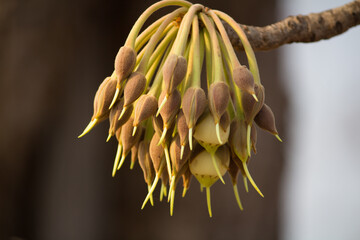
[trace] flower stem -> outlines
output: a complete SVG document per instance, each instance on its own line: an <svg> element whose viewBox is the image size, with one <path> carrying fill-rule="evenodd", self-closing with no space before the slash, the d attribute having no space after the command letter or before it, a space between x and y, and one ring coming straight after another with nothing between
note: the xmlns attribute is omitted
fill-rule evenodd
<svg viewBox="0 0 360 240"><path fill-rule="evenodd" d="M255 83L260 84L260 77L257 63L255 55L253 50L248 40L246 35L242 29L237 23L235 20L225 13L222 12L217 10L213 10L213 12L226 22L232 27L239 37L241 41L248 59L249 67L253 75Z"/></svg>
<svg viewBox="0 0 360 240"><path fill-rule="evenodd" d="M224 79L222 64L222 58L221 51L217 37L216 31L213 24L210 20L204 13L200 13L200 17L206 28L208 30L211 42L212 50L212 56L213 60L212 65L213 77L212 75L211 83L217 82L219 81L223 81Z"/></svg>
<svg viewBox="0 0 360 240"><path fill-rule="evenodd" d="M177 55L183 55L187 41L192 21L196 13L197 12L203 9L203 6L199 4L195 4L190 7L188 11L185 15L180 25L180 29L172 49L171 52Z"/></svg>
<svg viewBox="0 0 360 240"><path fill-rule="evenodd" d="M155 73L158 68L160 62L169 44L174 38L178 30L178 28L177 27L173 27L168 33L166 36L157 47L156 49L151 56L151 57L148 63L148 68L146 74L147 84L145 88L145 91L147 91L149 85Z"/></svg>
<svg viewBox="0 0 360 240"><path fill-rule="evenodd" d="M172 41L167 48L164 54L158 70L155 76L155 78L152 84L148 93L156 97L158 97L162 84L163 75L162 73L162 69L167 57L169 54L174 41Z"/></svg>
<svg viewBox="0 0 360 240"><path fill-rule="evenodd" d="M136 38L135 45L135 51L138 52L150 38L155 32L160 25L169 14L166 15L160 18L154 22L149 26Z"/></svg>
<svg viewBox="0 0 360 240"><path fill-rule="evenodd" d="M191 3L186 1L180 0L165 0L156 3L152 5L143 12L133 26L131 30L125 43L125 46L130 46L128 47L134 48L136 39L141 29L145 22L153 13L159 9L164 7L173 5L185 7L189 8L191 5Z"/></svg>
<svg viewBox="0 0 360 240"><path fill-rule="evenodd" d="M186 12L187 9L184 7L180 8L179 8L171 13L167 17L161 24L157 30L151 37L149 41L146 46L146 49L144 55L139 64L139 67L137 68L137 72L141 72L141 73L145 74L148 67L148 63L152 53L161 37L162 34L165 29L174 19L175 18L182 13Z"/></svg>
<svg viewBox="0 0 360 240"><path fill-rule="evenodd" d="M211 10L210 10L207 12L213 20L220 34L227 51L228 56L231 63L231 65L229 65L233 68L231 70L235 68L236 67L241 65L232 46L231 42L225 29L221 21L217 15Z"/></svg>
<svg viewBox="0 0 360 240"><path fill-rule="evenodd" d="M201 63L200 44L199 27L199 23L198 18L196 15L193 20L192 27L192 34L193 54L193 59L192 63L193 67L192 66L191 85L193 87L201 87L201 72L202 68Z"/></svg>
<svg viewBox="0 0 360 240"><path fill-rule="evenodd" d="M207 30L205 29L203 30L204 44L205 50L205 54L206 60L205 58L206 64L207 84L207 88L209 89L209 82L211 81L212 77L212 60L213 62L211 55L211 43L209 34Z"/></svg>

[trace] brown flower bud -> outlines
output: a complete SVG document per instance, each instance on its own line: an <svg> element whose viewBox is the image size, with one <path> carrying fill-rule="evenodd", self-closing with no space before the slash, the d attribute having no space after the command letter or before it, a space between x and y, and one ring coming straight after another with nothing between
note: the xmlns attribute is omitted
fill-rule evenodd
<svg viewBox="0 0 360 240"><path fill-rule="evenodd" d="M197 121L204 111L207 105L207 101L205 93L203 89L201 88L195 87L191 87L186 90L186 91L183 97L182 103L182 107L186 120L186 122L188 126L188 128L191 128L195 126Z"/></svg>
<svg viewBox="0 0 360 240"><path fill-rule="evenodd" d="M152 124L156 134L158 134L160 137L162 133L163 121L161 117L162 116L153 116L152 119Z"/></svg>
<svg viewBox="0 0 360 240"><path fill-rule="evenodd" d="M150 95L141 95L137 102L134 113L134 126L136 126L140 123L156 113L157 109L157 100L154 96Z"/></svg>
<svg viewBox="0 0 360 240"><path fill-rule="evenodd" d="M107 77L101 84L99 87L94 99L94 112L91 120L98 119L98 122L107 118L109 114L109 107L111 103L113 97L116 90L116 82L115 78Z"/></svg>
<svg viewBox="0 0 360 240"><path fill-rule="evenodd" d="M179 172L188 159L190 155L190 150L188 145L186 145L183 152L183 156L181 158L181 148L180 137L177 135L173 140L170 146L170 154L171 160L176 172Z"/></svg>
<svg viewBox="0 0 360 240"><path fill-rule="evenodd" d="M109 130L109 137L113 136L117 129L119 128L127 122L131 115L133 108L132 106L128 107L122 117L119 120L120 113L122 112L123 108L123 104L124 102L122 98L119 102L118 101L112 109L111 107L109 118L110 125Z"/></svg>
<svg viewBox="0 0 360 240"><path fill-rule="evenodd" d="M254 119L255 123L261 128L269 132L274 135L278 135L278 134L275 123L275 118L273 113L271 109L268 105L264 104L263 106Z"/></svg>
<svg viewBox="0 0 360 240"><path fill-rule="evenodd" d="M162 171L162 172L160 177L162 181L162 185L163 184L166 186L168 184L169 180L169 176L167 172L168 171Z"/></svg>
<svg viewBox="0 0 360 240"><path fill-rule="evenodd" d="M220 120L220 126L224 132L225 132L230 124L230 116L227 110L221 117Z"/></svg>
<svg viewBox="0 0 360 240"><path fill-rule="evenodd" d="M115 59L114 66L116 75L119 82L127 78L133 70L135 66L136 62L136 54L134 50L130 47L126 46L122 46L119 50Z"/></svg>
<svg viewBox="0 0 360 240"><path fill-rule="evenodd" d="M160 111L160 114L163 120L165 125L172 121L177 114L179 110L181 102L181 96L178 90L176 89L170 94L172 95L169 95L167 100ZM160 96L158 102L160 105L164 99L166 95L166 93L167 92L163 91Z"/></svg>
<svg viewBox="0 0 360 240"><path fill-rule="evenodd" d="M238 87L239 87L241 91L244 91L250 94L250 95L254 94L254 79L252 74L245 65L244 65L234 68L233 73L233 80Z"/></svg>
<svg viewBox="0 0 360 240"><path fill-rule="evenodd" d="M133 72L129 77L124 88L124 105L125 107L131 104L139 98L144 91L146 84L146 78L144 74L137 72Z"/></svg>
<svg viewBox="0 0 360 240"><path fill-rule="evenodd" d="M188 166L185 172L184 172L182 176L183 184L183 193L182 197L184 197L186 193L187 190L189 189L192 176L191 172L189 167Z"/></svg>
<svg viewBox="0 0 360 240"><path fill-rule="evenodd" d="M126 106L132 103L139 98L144 91L145 90L146 82L146 78L144 74L140 72L133 72L128 78L125 85L124 90L124 102L125 106Z"/></svg>
<svg viewBox="0 0 360 240"><path fill-rule="evenodd" d="M152 121L155 132L160 136L162 136L163 132L163 130L164 124L161 116L156 116L158 117L153 116ZM175 123L173 120L168 127L166 134L164 139L169 139L171 137L175 124Z"/></svg>
<svg viewBox="0 0 360 240"><path fill-rule="evenodd" d="M244 179L244 181L246 181L245 179L247 178L243 165L243 163L236 155L232 150L231 153L231 159L236 165L240 171L240 172L242 175ZM248 188L247 183L248 182L244 182L245 187L247 192L248 192ZM246 164L248 164L250 158L248 158L248 161L247 159Z"/></svg>
<svg viewBox="0 0 360 240"><path fill-rule="evenodd" d="M121 132L122 128L121 127L119 128L115 131L115 136L119 144L121 144Z"/></svg>
<svg viewBox="0 0 360 240"><path fill-rule="evenodd" d="M131 162L130 169L134 169L133 168L136 162L138 155L139 146L140 142L144 137L145 133L145 131L141 131L142 133L143 134L139 137L139 141L137 141L133 147L131 149Z"/></svg>
<svg viewBox="0 0 360 240"><path fill-rule="evenodd" d="M228 167L228 172L231 178L232 182L233 185L237 184L237 180L238 176L240 170L238 166L233 159L233 156L230 160L229 169Z"/></svg>
<svg viewBox="0 0 360 240"><path fill-rule="evenodd" d="M221 117L224 113L228 105L229 99L230 99L230 95L229 88L227 84L223 82L217 82L212 84L211 84L208 91L209 105L210 110L214 118L216 124L219 122Z"/></svg>
<svg viewBox="0 0 360 240"><path fill-rule="evenodd" d="M167 58L164 64L163 69L163 80L165 88L165 92L169 95L172 93L185 77L187 69L187 62L185 58L181 56L179 56L175 54L170 54Z"/></svg>
<svg viewBox="0 0 360 240"><path fill-rule="evenodd" d="M150 143L149 152L152 163L156 172L158 172L162 159L164 156L164 151L163 147L158 145L159 139L160 141L160 136L156 133L155 133L152 138Z"/></svg>
<svg viewBox="0 0 360 240"><path fill-rule="evenodd" d="M133 127L133 118L130 118L122 127L120 138L121 138L121 142L123 146L123 150L122 155L123 157L127 155L130 151L133 146L140 140L140 137L142 133L142 129L139 129L134 136L132 135Z"/></svg>
<svg viewBox="0 0 360 240"><path fill-rule="evenodd" d="M220 158L221 160L221 164L227 168L228 168L230 160L230 154L229 147L226 145L222 145L222 146L218 148L216 152L216 156Z"/></svg>
<svg viewBox="0 0 360 240"><path fill-rule="evenodd" d="M230 130L229 142L233 152L243 161L246 161L248 157L247 146L247 126L245 121L236 119L231 123Z"/></svg>
<svg viewBox="0 0 360 240"><path fill-rule="evenodd" d="M138 143L134 145L131 149L131 162L130 169L134 169L133 168L136 162L138 154L139 147L139 143L141 142L136 142Z"/></svg>
<svg viewBox="0 0 360 240"><path fill-rule="evenodd" d="M262 107L264 103L265 95L265 91L263 86L255 84L255 94L257 97L258 101L257 103L253 96L246 92L242 92L241 97L242 107L244 111L245 117L245 119L247 123L251 123L254 118L258 112L259 112Z"/></svg>
<svg viewBox="0 0 360 240"><path fill-rule="evenodd" d="M177 118L177 129L180 139L180 141L181 145L185 146L187 142L187 137L189 129L188 128L184 114L182 110L180 110L180 111Z"/></svg>
<svg viewBox="0 0 360 240"><path fill-rule="evenodd" d="M149 154L149 145L147 142L143 141L141 141L139 145L138 156L139 164L142 170L144 175L144 179L147 184L147 185L151 185L154 179L155 175L154 171Z"/></svg>

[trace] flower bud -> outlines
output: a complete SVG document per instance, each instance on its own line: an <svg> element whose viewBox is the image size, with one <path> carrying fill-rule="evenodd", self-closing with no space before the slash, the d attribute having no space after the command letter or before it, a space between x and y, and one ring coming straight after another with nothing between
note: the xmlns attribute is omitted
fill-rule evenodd
<svg viewBox="0 0 360 240"><path fill-rule="evenodd" d="M119 128L115 131L115 136L119 144L121 144L121 132L122 128L121 127Z"/></svg>
<svg viewBox="0 0 360 240"><path fill-rule="evenodd" d="M231 123L229 141L232 150L242 161L246 161L248 157L247 146L247 126L245 121L236 119Z"/></svg>
<svg viewBox="0 0 360 240"><path fill-rule="evenodd" d="M126 83L124 90L124 106L126 107L136 101L144 91L146 84L146 78L144 74L137 72L133 72L129 77Z"/></svg>
<svg viewBox="0 0 360 240"><path fill-rule="evenodd" d="M231 158L229 165L228 172L231 178L232 182L233 185L237 184L237 180L238 176L240 170L238 166L233 160L233 158Z"/></svg>
<svg viewBox="0 0 360 240"><path fill-rule="evenodd" d="M156 113L157 109L157 100L154 96L150 95L141 95L137 102L134 113L134 126L136 126L140 123Z"/></svg>
<svg viewBox="0 0 360 240"><path fill-rule="evenodd" d="M136 162L138 155L140 141L144 138L145 132L146 131L141 131L142 133L140 137L139 136L139 141L137 141L133 147L131 149L131 160L130 169L134 169L133 168Z"/></svg>
<svg viewBox="0 0 360 240"><path fill-rule="evenodd" d="M183 192L182 197L184 197L186 193L187 190L189 189L192 176L191 172L189 167L188 166L185 172L184 172L182 176L183 186Z"/></svg>
<svg viewBox="0 0 360 240"><path fill-rule="evenodd" d="M130 118L122 127L121 135L120 135L122 146L123 144L123 151L122 156L124 157L129 153L131 149L140 139L140 137L142 133L142 129L139 129L134 136L132 135L133 127L133 118Z"/></svg>
<svg viewBox="0 0 360 240"><path fill-rule="evenodd" d="M251 123L254 118L258 112L259 112L262 107L264 103L265 95L265 91L263 86L255 84L254 91L255 89L255 94L258 100L258 101L255 100L253 96L246 92L242 92L241 97L242 107L245 115L245 119L247 123Z"/></svg>
<svg viewBox="0 0 360 240"><path fill-rule="evenodd" d="M164 156L164 150L162 146L160 145L158 145L159 139L160 141L160 136L156 133L155 133L152 138L150 143L149 152L152 163L156 172L160 171L159 170L160 165L161 161Z"/></svg>
<svg viewBox="0 0 360 240"><path fill-rule="evenodd" d="M230 99L230 95L229 88L227 84L223 82L217 82L212 84L211 84L208 91L209 105L210 110L213 116L216 123L218 123L221 117L224 113L228 105L228 103Z"/></svg>
<svg viewBox="0 0 360 240"><path fill-rule="evenodd" d="M195 128L194 137L201 145L207 144L209 145L216 146L221 145L227 142L229 137L230 131L230 126L228 126L225 130L220 130L220 138L221 142L220 142L216 132L216 125L213 118L210 113L205 116L205 117L200 120L197 124Z"/></svg>
<svg viewBox="0 0 360 240"><path fill-rule="evenodd" d="M125 112L121 118L119 120L119 117L123 109L123 104L124 102L122 98L119 102L118 101L112 109L111 107L109 118L110 125L109 130L109 135L110 137L113 136L117 129L119 128L126 123L129 119L133 110L133 107L131 106L126 109Z"/></svg>
<svg viewBox="0 0 360 240"><path fill-rule="evenodd" d="M251 95L255 93L254 88L254 79L252 74L245 65L244 65L234 68L233 73L233 80L238 87L239 87L241 91L244 91Z"/></svg>
<svg viewBox="0 0 360 240"><path fill-rule="evenodd" d="M167 172L168 171L162 171L160 178L162 181L162 183L165 187L168 183L169 181L169 176Z"/></svg>
<svg viewBox="0 0 360 240"><path fill-rule="evenodd" d="M275 123L275 118L273 113L271 109L268 105L264 104L263 106L256 116L254 120L257 125L261 128L269 132L274 135L278 135L278 134Z"/></svg>
<svg viewBox="0 0 360 240"><path fill-rule="evenodd" d="M141 141L139 145L138 156L138 158L139 164L142 170L144 175L144 179L147 184L147 185L151 185L153 180L155 176L154 170L153 168L149 154L149 145L145 141Z"/></svg>
<svg viewBox="0 0 360 240"><path fill-rule="evenodd" d="M239 195L237 186L237 182L239 171L240 170L238 165L235 162L232 157L230 161L230 162L228 170L229 174L231 178L234 192L235 198L237 202L240 209L241 210L243 210L243 207L241 203ZM247 189L247 180L245 180L247 178L244 178L244 180L246 183L244 181L245 187L246 191Z"/></svg>
<svg viewBox="0 0 360 240"><path fill-rule="evenodd" d="M181 148L180 137L177 135L173 140L170 146L170 154L171 160L176 172L179 172L188 159L190 155L190 150L188 145L185 146L182 156L181 155Z"/></svg>
<svg viewBox="0 0 360 240"><path fill-rule="evenodd" d="M141 142L137 142L131 149L131 162L130 169L134 169L133 168L136 162L138 154L139 147L139 143Z"/></svg>
<svg viewBox="0 0 360 240"><path fill-rule="evenodd" d="M191 161L189 165L191 172L204 187L209 187L219 179L217 172L212 162L212 158L211 154L204 150L200 153L193 159ZM222 145L217 151L214 157L217 164L219 168L220 174L223 176L226 172L228 168L230 159L229 154L228 148Z"/></svg>
<svg viewBox="0 0 360 240"><path fill-rule="evenodd" d="M179 110L181 102L181 96L178 90L176 89L171 93L173 94L169 95L167 100L160 111L160 114L164 122L164 124L166 124L173 120L174 118L177 114ZM166 93L167 92L163 91L160 96L158 101L159 105L161 104L164 99L166 95Z"/></svg>
<svg viewBox="0 0 360 240"><path fill-rule="evenodd" d="M119 50L115 59L114 66L116 75L119 82L127 78L133 70L135 66L136 62L136 54L134 50L130 47L126 46L122 46Z"/></svg>
<svg viewBox="0 0 360 240"><path fill-rule="evenodd" d="M155 132L160 136L164 135L163 134L164 128L163 130L164 124L164 123L161 116L153 116L152 121ZM171 137L173 130L175 126L175 122L173 121L169 123L168 122L167 128L164 139L169 139Z"/></svg>
<svg viewBox="0 0 360 240"><path fill-rule="evenodd" d="M177 130L180 138L180 142L182 146L185 146L187 142L187 138L188 132L189 131L183 111L184 110L180 110L180 111L177 118Z"/></svg>
<svg viewBox="0 0 360 240"><path fill-rule="evenodd" d="M109 107L111 103L112 99L113 96L116 90L116 82L115 78L107 77L102 83L99 87L94 99L94 112L91 120L98 119L98 122L107 118L109 114Z"/></svg>
<svg viewBox="0 0 360 240"><path fill-rule="evenodd" d="M181 56L177 56L176 54L170 54L167 58L164 64L163 69L163 80L165 88L164 88L167 95L170 95L176 88L181 82L184 78L186 74L187 68L187 62L185 58Z"/></svg>
<svg viewBox="0 0 360 240"><path fill-rule="evenodd" d="M161 117L162 116L153 116L152 119L152 124L155 131L155 133L157 133L160 137L162 133L163 121Z"/></svg>
<svg viewBox="0 0 360 240"><path fill-rule="evenodd" d="M225 113L221 116L219 124L220 124L221 129L225 132L228 127L229 127L230 123L230 116L228 112L229 111L225 111Z"/></svg>
<svg viewBox="0 0 360 240"><path fill-rule="evenodd" d="M186 91L183 97L182 103L182 107L186 120L187 126L188 124L188 128L191 128L195 126L197 121L204 111L206 107L207 103L207 101L205 93L203 89L201 88L195 87L191 87L186 90Z"/></svg>

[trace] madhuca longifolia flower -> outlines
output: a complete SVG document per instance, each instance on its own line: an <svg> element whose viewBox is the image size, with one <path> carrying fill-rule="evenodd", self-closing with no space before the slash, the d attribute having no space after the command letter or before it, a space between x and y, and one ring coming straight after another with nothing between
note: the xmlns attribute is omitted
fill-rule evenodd
<svg viewBox="0 0 360 240"><path fill-rule="evenodd" d="M175 191L180 180L183 184L183 198L189 188L192 175L196 178L202 188L206 188L206 197L210 218L212 215L210 197L210 187L219 180L225 184L223 177L228 171L232 184L236 201L242 211L237 185L239 172L242 177L246 191L250 182L259 194L263 196L250 174L248 167L251 151L256 152L257 131L255 125L269 132L280 140L276 127L274 114L269 106L265 104L265 89L261 83L256 59L250 44L241 28L231 17L220 11L207 8L199 4L194 4L181 0L164 0L154 4L142 13L132 28L124 45L120 49L115 59L113 73L100 84L94 99L94 111L90 122L79 138L84 135L100 122L108 118L110 123L107 141L115 135L118 145L112 175L114 176L128 158L132 169L138 161L149 189L141 208L146 206L148 200L153 206L153 193L161 179L160 201L166 196L170 205L170 214L173 214ZM238 35L245 50L249 66L240 63L222 22L227 23ZM174 11L160 18L143 30L144 22L157 10L168 6L179 6Z"/></svg>

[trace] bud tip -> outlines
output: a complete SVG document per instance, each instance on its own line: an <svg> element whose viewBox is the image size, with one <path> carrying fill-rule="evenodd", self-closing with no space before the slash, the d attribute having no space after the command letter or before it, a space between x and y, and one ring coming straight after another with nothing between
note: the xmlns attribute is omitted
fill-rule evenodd
<svg viewBox="0 0 360 240"><path fill-rule="evenodd" d="M259 101L255 93L253 93L251 94L256 102L260 102Z"/></svg>
<svg viewBox="0 0 360 240"><path fill-rule="evenodd" d="M210 218L211 217L212 217L211 203L210 188L211 187L206 187L206 191L207 205Z"/></svg>
<svg viewBox="0 0 360 240"><path fill-rule="evenodd" d="M137 130L137 126L133 126L133 129L132 136L135 136Z"/></svg>
<svg viewBox="0 0 360 240"><path fill-rule="evenodd" d="M216 134L219 142L222 146L223 143L220 136L220 126L218 122L216 125Z"/></svg>
<svg viewBox="0 0 360 240"><path fill-rule="evenodd" d="M122 110L118 119L119 121L121 119L127 109L127 106L124 106Z"/></svg>
<svg viewBox="0 0 360 240"><path fill-rule="evenodd" d="M111 103L109 107L109 110L112 108L116 101L118 97L120 89L119 89L117 86L116 91L113 98Z"/></svg>
<svg viewBox="0 0 360 240"><path fill-rule="evenodd" d="M193 128L189 128L189 145L191 151L193 148L192 140Z"/></svg>
<svg viewBox="0 0 360 240"><path fill-rule="evenodd" d="M107 138L106 141L107 142L111 139L112 135L113 134L109 133Z"/></svg>
<svg viewBox="0 0 360 240"><path fill-rule="evenodd" d="M183 155L185 147L184 145L181 145L180 159L180 161L183 157Z"/></svg>
<svg viewBox="0 0 360 240"><path fill-rule="evenodd" d="M157 145L158 146L162 144L165 138L167 132L167 128L165 127L163 130L161 137Z"/></svg>
<svg viewBox="0 0 360 240"><path fill-rule="evenodd" d="M167 101L168 100L168 96L165 96L165 97L161 103L156 114L156 117L159 115L161 110Z"/></svg>
<svg viewBox="0 0 360 240"><path fill-rule="evenodd" d="M90 121L90 122L85 129L82 134L81 134L77 137L80 138L82 137L90 131L91 131L91 129L95 126L98 121L97 117L96 119L95 117L94 119Z"/></svg>
<svg viewBox="0 0 360 240"><path fill-rule="evenodd" d="M284 142L282 140L278 134L276 134L275 136L280 142Z"/></svg>

